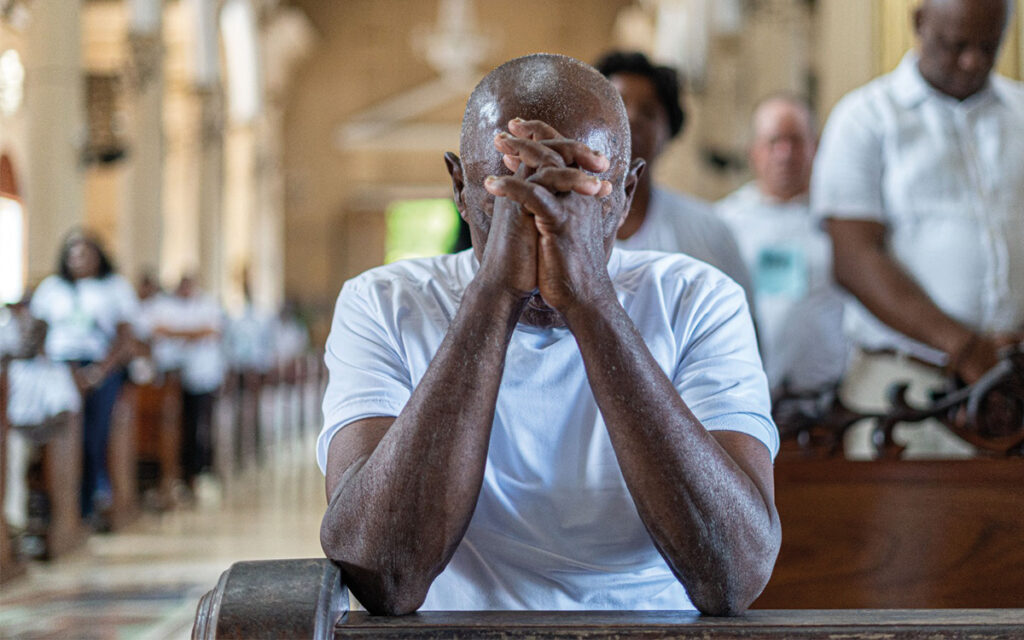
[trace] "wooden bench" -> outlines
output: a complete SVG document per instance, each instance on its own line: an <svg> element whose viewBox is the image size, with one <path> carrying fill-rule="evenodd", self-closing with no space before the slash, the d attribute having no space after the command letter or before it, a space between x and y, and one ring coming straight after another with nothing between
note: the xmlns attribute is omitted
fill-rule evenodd
<svg viewBox="0 0 1024 640"><path fill-rule="evenodd" d="M6 492L8 447L8 435L9 427L7 411L8 381L7 360L0 357L0 584L23 574L25 570L24 566L17 557L10 538L10 533L1 508L5 504Z"/></svg>
<svg viewBox="0 0 1024 640"><path fill-rule="evenodd" d="M1003 607L1024 606L1024 460L1019 458L927 461L907 460L850 461L838 459L777 462L775 469L776 499L783 530L781 551L771 581L754 606L764 608Z"/></svg>
<svg viewBox="0 0 1024 640"><path fill-rule="evenodd" d="M143 489L155 491L157 498L154 502L162 509L173 506L175 486L182 481L181 450L182 426L181 422L182 394L179 377L175 374L167 374L160 382L136 386L136 396L135 427L137 443L137 464L139 468L138 475L142 476L142 465L150 465L157 469L154 486Z"/></svg>
<svg viewBox="0 0 1024 640"><path fill-rule="evenodd" d="M237 563L223 574L216 588L202 598L197 611L192 637L197 640L220 638L428 638L432 639L525 638L539 639L656 638L704 639L913 640L1019 639L1024 636L1024 609L868 610L752 610L736 618L714 618L687 611L477 612L427 612L398 617L373 616L361 611L348 611L348 595L336 567L326 560L283 560Z"/></svg>
<svg viewBox="0 0 1024 640"><path fill-rule="evenodd" d="M107 464L111 483L113 503L110 514L110 524L112 529L117 530L123 529L136 520L140 512L140 505L137 475L137 459L136 410L138 399L138 387L131 383L124 383L113 409L108 447Z"/></svg>

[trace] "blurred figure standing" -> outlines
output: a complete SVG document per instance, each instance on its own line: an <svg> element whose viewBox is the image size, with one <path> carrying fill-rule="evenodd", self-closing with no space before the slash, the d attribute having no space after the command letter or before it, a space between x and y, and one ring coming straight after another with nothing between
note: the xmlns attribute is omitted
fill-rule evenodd
<svg viewBox="0 0 1024 640"><path fill-rule="evenodd" d="M68 365L62 362L54 362L44 355L45 326L29 314L27 299L8 308L0 307L0 360L7 362L9 386L7 417L12 428L3 447L7 457L7 471L3 509L3 516L8 524L17 531L25 531L29 523L29 497L27 473L35 444L45 441L52 428L62 427L72 414L81 410L81 398Z"/></svg>
<svg viewBox="0 0 1024 640"><path fill-rule="evenodd" d="M812 166L817 142L816 128L813 114L807 101L790 95L774 95L758 103L752 118L752 140L748 156L755 179L717 203L717 212L731 228L754 282L756 318L764 366L774 395L787 391L806 392L835 386L845 371L848 348L842 333L843 299L832 279L831 243L810 211L809 192Z"/></svg>
<svg viewBox="0 0 1024 640"><path fill-rule="evenodd" d="M264 431L270 423L263 408L263 385L272 375L275 362L275 316L261 310L253 303L246 276L244 281L245 305L240 314L230 319L226 328L225 345L232 378L231 383L235 405L239 407L236 452L239 462L243 465L259 462L263 458Z"/></svg>
<svg viewBox="0 0 1024 640"><path fill-rule="evenodd" d="M304 356L308 352L310 342L308 329L299 315L297 306L294 302L286 301L281 308L275 325L274 340L275 359L279 367L288 367Z"/></svg>
<svg viewBox="0 0 1024 640"><path fill-rule="evenodd" d="M213 419L215 398L225 379L226 363L221 342L224 320L222 309L214 298L200 290L193 275L185 275L181 280L174 294L154 303L153 314L153 351L161 370L180 370L182 390L182 420L181 465L184 478L194 492L197 475L211 470L213 462Z"/></svg>
<svg viewBox="0 0 1024 640"><path fill-rule="evenodd" d="M117 274L97 239L82 230L75 230L66 237L62 246L57 273L44 279L32 296L30 310L33 316L46 323L45 353L50 359L71 364L75 381L83 396L83 470L81 506L83 518L97 517L94 523L100 528L106 527L105 516L112 502L112 491L107 466L107 452L113 408L125 377L124 366L133 354L131 323L138 310L137 298L130 284Z"/></svg>
<svg viewBox="0 0 1024 640"><path fill-rule="evenodd" d="M948 373L972 384L997 363L1000 348L1024 339L1024 86L992 72L1010 18L1009 0L923 0L912 15L918 44L894 71L848 94L836 106L825 128L815 165L811 194L814 213L826 221L832 239L836 280L858 299L846 312L846 328L859 349L843 384L843 398L851 408L874 410L886 408L886 389L896 380L909 382L911 400L927 400L930 389L944 386ZM908 445L907 456L971 456L973 448L935 424L895 434L898 442ZM847 454L871 455L867 432L854 430L847 433Z"/></svg>

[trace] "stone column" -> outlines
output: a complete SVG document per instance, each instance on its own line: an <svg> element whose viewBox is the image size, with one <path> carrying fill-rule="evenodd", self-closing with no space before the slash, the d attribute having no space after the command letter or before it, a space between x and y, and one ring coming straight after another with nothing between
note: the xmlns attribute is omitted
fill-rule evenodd
<svg viewBox="0 0 1024 640"><path fill-rule="evenodd" d="M201 283L206 290L219 298L223 295L225 266L224 251L223 205L224 161L223 122L223 103L219 87L214 89L198 90L196 96L199 104L198 179L198 216L199 266Z"/></svg>
<svg viewBox="0 0 1024 640"><path fill-rule="evenodd" d="M119 259L123 273L134 280L143 270L151 269L158 273L161 266L164 225L163 187L165 140L163 125L164 81L164 47L158 25L154 31L147 33L133 33L129 35L130 65L128 77L130 90L129 124L129 164L125 178L123 215L118 221Z"/></svg>
<svg viewBox="0 0 1024 640"><path fill-rule="evenodd" d="M81 156L86 134L84 103L84 85L81 56L81 4L79 0L68 0L61 2L36 2L31 5L32 16L27 38L26 57L25 109L28 115L25 190L28 244L28 281L33 284L54 271L60 242L68 230L84 222L84 173Z"/></svg>
<svg viewBox="0 0 1024 640"><path fill-rule="evenodd" d="M254 297L266 308L278 309L283 301L284 285L284 173L281 161L282 154L283 110L276 104L267 102L258 127L258 140L256 173L257 209L258 215L253 225L253 254L256 258L253 262Z"/></svg>

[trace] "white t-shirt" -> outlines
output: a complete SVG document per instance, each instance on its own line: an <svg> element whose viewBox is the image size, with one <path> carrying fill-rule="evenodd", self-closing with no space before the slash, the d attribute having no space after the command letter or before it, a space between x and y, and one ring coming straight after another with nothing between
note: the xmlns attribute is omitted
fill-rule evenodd
<svg viewBox="0 0 1024 640"><path fill-rule="evenodd" d="M712 206L707 202L672 191L653 187L644 221L633 235L625 239L616 239L616 246L621 249L636 251L649 250L671 253L683 253L716 267L737 282L743 288L749 303L753 302L753 284L732 232L715 214Z"/></svg>
<svg viewBox="0 0 1024 640"><path fill-rule="evenodd" d="M687 595L653 545L625 485L611 442L589 385L576 341L567 328L541 329L518 324L511 339L498 397L483 483L472 520L448 567L434 581L422 609L429 610L546 609L693 609ZM740 431L759 439L775 456L779 434L771 419L768 392L746 303L740 286L710 266L680 254L615 250L608 264L620 300L658 363L705 428ZM424 375L443 338L478 265L471 249L455 255L400 262L374 269L346 283L339 297L325 355L330 377L323 404L325 423L317 444L317 461L324 470L331 437L351 422L373 416L397 416Z"/></svg>
<svg viewBox="0 0 1024 640"><path fill-rule="evenodd" d="M43 280L32 296L29 309L33 316L48 323L48 330L45 345L46 354L52 359L62 361L81 360L100 361L106 356L119 324L132 322L138 310L137 297L130 284L118 274L111 274L103 278L85 278L70 282L56 275L52 275Z"/></svg>
<svg viewBox="0 0 1024 640"><path fill-rule="evenodd" d="M986 88L962 102L934 90L920 75L917 55L911 52L894 71L850 93L837 104L825 128L812 179L812 209L818 217L873 220L884 223L890 231L887 240L891 254L946 314L980 331L1019 330L1024 322L1024 85L993 74ZM944 354L901 335L882 324L858 303L847 311L846 324L853 338L865 348L893 348L939 364L946 362Z"/></svg>
<svg viewBox="0 0 1024 640"><path fill-rule="evenodd" d="M820 226L820 221L812 217L806 197L782 203L766 196L755 182L750 182L717 203L716 210L732 231L754 282L756 301L756 318L766 372L772 389L778 388L785 380L793 391L812 390L837 382L845 372L848 350L842 331L843 297L833 281L831 242Z"/></svg>

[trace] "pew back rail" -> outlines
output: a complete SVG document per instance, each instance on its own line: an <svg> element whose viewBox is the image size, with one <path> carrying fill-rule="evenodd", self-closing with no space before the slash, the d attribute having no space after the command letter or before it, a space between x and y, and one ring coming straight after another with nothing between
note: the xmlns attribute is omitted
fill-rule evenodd
<svg viewBox="0 0 1024 640"><path fill-rule="evenodd" d="M1024 637L1024 609L836 610L753 610L734 618L705 617L691 611L579 611L427 612L397 617L373 616L361 611L347 612L347 594L336 566L324 559L239 562L223 574L216 588L203 597L198 609L192 638L203 640L217 638L395 638L454 639L571 638L579 640L622 638L673 638L701 640L711 637L727 640L787 639L808 640L968 640L1009 640Z"/></svg>

